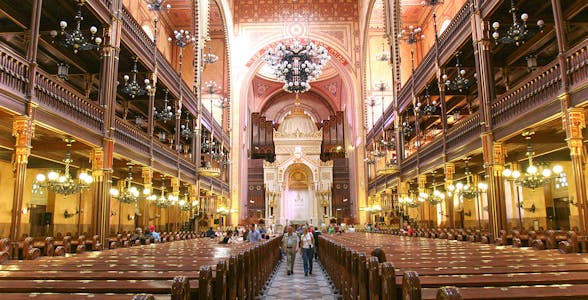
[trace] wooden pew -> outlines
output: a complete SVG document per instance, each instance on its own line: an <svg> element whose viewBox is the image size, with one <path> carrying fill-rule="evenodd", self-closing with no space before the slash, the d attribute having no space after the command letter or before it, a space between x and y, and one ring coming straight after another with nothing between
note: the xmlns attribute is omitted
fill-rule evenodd
<svg viewBox="0 0 588 300"><path fill-rule="evenodd" d="M32 237L27 237L23 242L23 258L26 260L32 260L37 259L40 255L41 257L41 252L39 248L35 248L33 245L34 241Z"/></svg>
<svg viewBox="0 0 588 300"><path fill-rule="evenodd" d="M0 264L4 263L5 261L9 260L11 252L10 242L9 239L5 238L1 239L0 240Z"/></svg>

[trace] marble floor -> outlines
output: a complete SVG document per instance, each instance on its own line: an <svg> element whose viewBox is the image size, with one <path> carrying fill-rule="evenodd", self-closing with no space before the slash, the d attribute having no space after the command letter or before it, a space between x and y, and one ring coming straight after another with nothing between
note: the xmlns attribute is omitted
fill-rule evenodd
<svg viewBox="0 0 588 300"><path fill-rule="evenodd" d="M325 274L317 260L313 261L313 274L309 274L307 278L304 275L303 264L301 256L298 252L295 260L294 267L294 274L287 276L286 258L284 257L277 271L269 283L269 287L264 294L259 297L263 300L278 299L283 299L325 300L335 300L339 298L333 292Z"/></svg>

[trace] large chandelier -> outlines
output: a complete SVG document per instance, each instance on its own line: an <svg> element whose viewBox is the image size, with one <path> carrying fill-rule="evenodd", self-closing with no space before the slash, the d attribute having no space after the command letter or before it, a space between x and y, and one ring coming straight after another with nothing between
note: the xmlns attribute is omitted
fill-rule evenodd
<svg viewBox="0 0 588 300"><path fill-rule="evenodd" d="M431 97L429 93L429 87L428 85L425 89L424 101L425 99L426 104L422 107L421 112L426 115L440 115L440 109L437 105L437 102L434 100L431 101ZM417 103L418 106L420 106L420 103Z"/></svg>
<svg viewBox="0 0 588 300"><path fill-rule="evenodd" d="M59 24L60 28L59 32L52 30L49 34L55 39L59 34L59 43L65 47L69 48L73 48L73 52L76 53L81 50L82 51L97 49L99 48L102 42L102 38L98 36L95 36L98 30L96 26L90 26L89 30L90 34L90 37L85 36L81 28L81 22L83 18L81 11L87 0L76 0L78 6L78 10L75 17L76 23L75 29L70 33L65 31L68 25L67 21L61 20Z"/></svg>
<svg viewBox="0 0 588 300"><path fill-rule="evenodd" d="M146 4L147 2L147 7L149 10L158 11L166 10L171 8L171 5L169 4L164 5L164 2L165 4L166 0L145 0Z"/></svg>
<svg viewBox="0 0 588 300"><path fill-rule="evenodd" d="M447 187L450 192L456 192L460 198L468 200L475 199L478 195L483 193L487 191L488 185L484 182L478 182L477 186L473 185L471 178L472 174L469 169L468 160L465 160L465 169L466 183L458 182L454 185L452 184Z"/></svg>
<svg viewBox="0 0 588 300"><path fill-rule="evenodd" d="M556 182L560 182L562 177L565 177L565 173L563 173L563 167L560 165L556 165L550 168L546 165L535 165L533 161L533 156L535 153L530 143L531 136L535 133L531 131L527 131L522 134L528 141L526 154L528 162L528 166L523 174L517 170L512 170L508 168L503 171L503 176L508 179L513 180L517 185L531 189L534 191L536 188L541 187L551 182L552 177Z"/></svg>
<svg viewBox="0 0 588 300"><path fill-rule="evenodd" d="M208 64L213 64L217 62L219 58L218 56L211 52L211 48L212 47L208 46L208 51L202 55L202 60L203 64L207 65Z"/></svg>
<svg viewBox="0 0 588 300"><path fill-rule="evenodd" d="M92 176L85 172L80 172L77 179L72 178L70 171L70 166L73 161L71 157L71 149L72 143L76 141L71 138L65 138L66 146L66 154L63 161L65 164L63 175L61 172L51 171L46 175L41 173L36 176L36 182L33 186L46 188L58 194L68 196L79 192L90 187L89 185L93 182Z"/></svg>
<svg viewBox="0 0 588 300"><path fill-rule="evenodd" d="M129 168L128 173L123 185L121 186L121 190L114 188L110 188L110 195L121 202L129 204L130 203L135 203L139 199L140 193L136 186L132 186L132 179L133 181L132 171L133 163L127 163ZM147 192L146 188L143 192Z"/></svg>
<svg viewBox="0 0 588 300"><path fill-rule="evenodd" d="M468 90L468 88L472 86L475 80L471 80L464 77L466 74L466 70L462 68L462 66L460 63L459 57L461 53L459 51L456 55L456 64L455 66L457 70L457 77L450 81L447 74L443 74L442 78L445 82L445 84L450 91L456 91L461 93Z"/></svg>
<svg viewBox="0 0 588 300"><path fill-rule="evenodd" d="M180 128L180 135L187 140L191 139L190 138L196 134L195 130L190 129L190 119L189 114L187 111L186 114L185 124L182 124Z"/></svg>
<svg viewBox="0 0 588 300"><path fill-rule="evenodd" d="M500 22L493 22L492 26L494 30L492 36L496 43L510 44L514 43L517 47L518 46L526 41L525 40L529 38L539 31L544 27L544 21L540 19L537 22L537 27L529 28L527 21L530 16L526 13L521 14L520 21L517 17L516 10L514 3L514 0L511 0L511 7L509 11L512 15L513 23L502 34L499 32L500 26Z"/></svg>
<svg viewBox="0 0 588 300"><path fill-rule="evenodd" d="M168 104L168 92L170 92L166 89L164 89L165 94L164 99L164 103L163 108L159 111L157 111L155 107L154 115L155 119L161 121L165 123L174 119L175 114L173 109L171 105Z"/></svg>
<svg viewBox="0 0 588 300"><path fill-rule="evenodd" d="M137 96L142 96L151 91L152 87L150 84L150 80L147 78L144 79L144 87L137 82L137 75L138 71L137 67L138 59L139 58L135 57L133 67L131 71L131 77L127 73L123 77L124 81L124 85L121 89L121 93L122 92L129 95L133 99ZM132 78L132 81L128 81Z"/></svg>
<svg viewBox="0 0 588 300"><path fill-rule="evenodd" d="M290 93L303 93L311 89L310 82L316 80L320 75L324 66L330 59L328 52L324 47L318 46L311 42L303 45L299 40L295 39L290 45L280 43L273 49L269 49L265 55L265 60L274 70L274 74L278 80L284 82L283 89Z"/></svg>

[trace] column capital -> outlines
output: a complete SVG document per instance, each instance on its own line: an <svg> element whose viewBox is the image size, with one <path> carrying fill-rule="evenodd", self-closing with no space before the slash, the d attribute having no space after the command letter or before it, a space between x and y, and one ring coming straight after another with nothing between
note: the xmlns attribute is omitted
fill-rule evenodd
<svg viewBox="0 0 588 300"><path fill-rule="evenodd" d="M153 175L153 168L148 166L146 166L141 168L141 173L145 184L150 184L152 183Z"/></svg>
<svg viewBox="0 0 588 300"><path fill-rule="evenodd" d="M568 133L568 138L583 138L582 132L582 128L583 130L586 126L585 115L583 108L568 108L569 123L564 113L563 124L564 128Z"/></svg>
<svg viewBox="0 0 588 300"><path fill-rule="evenodd" d="M175 177L172 177L171 180L172 192L175 196L179 195L180 183L180 182L179 178Z"/></svg>
<svg viewBox="0 0 588 300"><path fill-rule="evenodd" d="M34 136L34 125L31 118L28 116L15 116L13 122L12 130L12 134L16 139L15 147L31 147L31 141Z"/></svg>

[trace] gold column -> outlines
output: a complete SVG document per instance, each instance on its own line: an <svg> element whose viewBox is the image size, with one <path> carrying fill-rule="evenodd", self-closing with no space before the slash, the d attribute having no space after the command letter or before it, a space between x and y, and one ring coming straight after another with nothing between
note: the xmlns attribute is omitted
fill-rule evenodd
<svg viewBox="0 0 588 300"><path fill-rule="evenodd" d="M168 221L168 222L172 222L173 219L173 231L177 231L178 230L178 226L177 226L179 221L178 218L177 209L179 204L176 200L176 203L168 208L168 216L170 211L172 216ZM172 192L172 194L177 200L179 196L180 181L178 177L172 177L171 180Z"/></svg>
<svg viewBox="0 0 588 300"><path fill-rule="evenodd" d="M504 158L506 154L506 149L500 142L495 142L492 133L484 133L482 136L483 153L488 187L487 194L488 198L489 228L491 234L491 238L493 239L499 236L500 230L507 228L506 210L506 206L504 194L504 182L502 172L504 168Z"/></svg>
<svg viewBox="0 0 588 300"><path fill-rule="evenodd" d="M142 224L145 226L149 226L150 220L150 216L151 200L147 199L146 196L153 194L153 186L152 182L153 176L153 169L148 166L146 167L142 167L142 176L144 184L143 197L144 195L143 215ZM144 193L147 192L149 193Z"/></svg>
<svg viewBox="0 0 588 300"><path fill-rule="evenodd" d="M31 140L34 135L34 125L30 116L16 116L13 121L12 136L14 136L16 140L15 145L13 167L15 180L14 185L10 232L9 238L12 243L16 243L20 237L23 198L24 194L26 171L31 148ZM18 247L12 247L13 251L13 258L18 259Z"/></svg>
<svg viewBox="0 0 588 300"><path fill-rule="evenodd" d="M454 209L453 202L454 196L453 193L451 197L446 197L445 201L447 201L446 210L444 213L448 216L449 220L448 221L449 225L451 228L455 228ZM455 172L455 164L453 163L446 163L445 166L445 188L448 192L449 191L448 187L452 185Z"/></svg>
<svg viewBox="0 0 588 300"><path fill-rule="evenodd" d="M584 169L585 165L585 150L583 144L583 136L582 131L586 126L585 116L583 108L570 108L563 116L563 125L566 132L568 146L570 150L570 154L572 162L572 177L576 187L572 193L578 204L579 224L580 232L585 232L588 227L588 207L586 191L586 181Z"/></svg>

